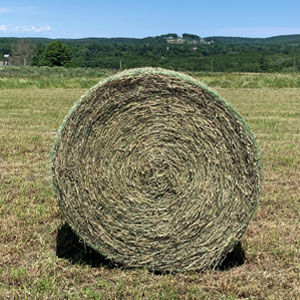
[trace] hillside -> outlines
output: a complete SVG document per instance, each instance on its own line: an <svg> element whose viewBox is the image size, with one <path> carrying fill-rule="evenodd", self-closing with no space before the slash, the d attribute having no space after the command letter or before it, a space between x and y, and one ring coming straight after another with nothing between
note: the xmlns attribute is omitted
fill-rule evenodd
<svg viewBox="0 0 300 300"><path fill-rule="evenodd" d="M223 44L231 44L235 45L240 44L262 44L267 45L265 44L288 45L300 45L300 34L296 34L298 35L284 35L276 36L265 38L254 38L232 37L228 37L214 36L205 38L205 40L210 40Z"/></svg>
<svg viewBox="0 0 300 300"><path fill-rule="evenodd" d="M300 43L300 34L292 35L282 35L265 38L255 38L235 37L217 36L213 36L202 38L196 35L190 34L184 34L180 36L174 33L173 33L153 37L137 38L122 37L104 38L100 38L94 37L78 39L57 39L66 43L71 44L99 43L104 44L124 44L141 45L149 43L150 44L166 44L171 41L175 41L178 40L184 43L188 43L193 42L193 44L205 44L208 42L216 42L222 44L233 44L231 45L244 44L246 45L251 44L277 44L291 46L296 44L299 45ZM8 50L12 43L15 43L19 38L11 37L0 37L0 49L4 49L3 45L6 45ZM51 41L53 39L47 38L23 38L36 44L43 44Z"/></svg>
<svg viewBox="0 0 300 300"><path fill-rule="evenodd" d="M126 38L122 37L108 38L59 39L71 48L73 66L80 67L97 67L110 69L131 68L145 66L162 67L185 71L238 72L267 72L300 71L300 35L288 35L265 38L219 37L210 37L202 38L194 34L184 34L180 36L175 33L171 33L160 36L140 38ZM13 54L17 43L20 39L14 38L0 38L0 59L3 60L3 54ZM25 38L24 42L29 44L30 48L36 50L32 55L36 58L40 49L53 40L45 38ZM39 66L38 59L30 60L31 54L26 60L10 58L13 65L17 65L25 61Z"/></svg>

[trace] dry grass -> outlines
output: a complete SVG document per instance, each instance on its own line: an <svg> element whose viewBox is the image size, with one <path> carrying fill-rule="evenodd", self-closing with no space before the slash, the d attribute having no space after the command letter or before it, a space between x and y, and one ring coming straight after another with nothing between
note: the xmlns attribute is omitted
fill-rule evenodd
<svg viewBox="0 0 300 300"><path fill-rule="evenodd" d="M262 153L264 164L265 183L258 212L242 240L242 244L246 258L244 264L224 271L213 271L173 275L158 275L142 270L124 270L116 268L110 269L108 265L93 267L83 263L88 260L93 265L93 258L87 259L83 255L77 258L73 255L72 260L58 257L56 253L59 240L59 229L62 223L50 181L50 170L49 153L58 127L72 103L82 94L85 90L47 89L6 89L0 93L0 271L0 299L176 299L300 299L300 263L300 227L299 223L300 201L300 149L299 145L300 131L300 89L219 89L218 93L233 104L245 118L256 135ZM66 244L68 239L63 239Z"/></svg>

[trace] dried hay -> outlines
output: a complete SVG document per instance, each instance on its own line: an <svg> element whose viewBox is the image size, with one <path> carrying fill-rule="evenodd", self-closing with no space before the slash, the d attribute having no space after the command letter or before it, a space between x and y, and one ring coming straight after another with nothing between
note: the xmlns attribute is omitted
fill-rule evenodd
<svg viewBox="0 0 300 300"><path fill-rule="evenodd" d="M126 267L142 267L158 271L194 271L216 266L241 238L255 212L262 181L260 157L253 135L240 115L224 100L193 78L183 74L163 69L142 68L129 70L110 77L96 85L73 106L59 130L52 157L53 183L58 196L60 209L67 222L82 240L109 259Z"/></svg>

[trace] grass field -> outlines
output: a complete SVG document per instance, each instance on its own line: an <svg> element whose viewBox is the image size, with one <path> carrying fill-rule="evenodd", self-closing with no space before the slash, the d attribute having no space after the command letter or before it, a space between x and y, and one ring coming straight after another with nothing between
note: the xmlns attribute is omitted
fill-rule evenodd
<svg viewBox="0 0 300 300"><path fill-rule="evenodd" d="M48 67L12 67L4 68L0 67L0 88L42 88L88 88L95 84L102 78L117 72L116 70L107 70L96 68L70 68L56 67L52 68ZM191 71L190 75L195 76L211 87L234 88L300 88L300 73L218 73L202 72L192 73Z"/></svg>
<svg viewBox="0 0 300 300"><path fill-rule="evenodd" d="M61 218L51 184L49 154L59 125L72 104L87 88L71 88L68 79L61 80L61 88L54 88L55 84L47 86L24 85L0 86L0 265L0 299L275 299L300 299L300 112L300 88L270 88L266 85L259 88L235 88L239 84L234 81L224 88L222 84L213 84L220 95L230 101L245 118L255 134L262 153L265 182L258 211L242 240L242 246L245 256L244 264L223 270L210 270L200 273L175 274L157 275L144 270L126 270L114 268L77 241L76 237L69 233ZM11 75L12 81L26 78L32 82L32 75L23 75L19 77ZM87 74L87 82L92 84L95 78ZM207 81L218 80L219 76L214 77L209 74ZM0 76L0 81L10 76Z"/></svg>

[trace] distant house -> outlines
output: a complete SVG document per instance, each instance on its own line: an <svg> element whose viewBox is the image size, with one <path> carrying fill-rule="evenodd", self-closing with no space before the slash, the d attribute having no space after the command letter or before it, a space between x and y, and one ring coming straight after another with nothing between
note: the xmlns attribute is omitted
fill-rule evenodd
<svg viewBox="0 0 300 300"><path fill-rule="evenodd" d="M214 41L213 40L209 41L202 39L200 41L201 44L207 44L208 45L214 43Z"/></svg>
<svg viewBox="0 0 300 300"><path fill-rule="evenodd" d="M1 65L6 66L10 65L8 58L9 58L9 54L4 54L3 57L3 64Z"/></svg>

